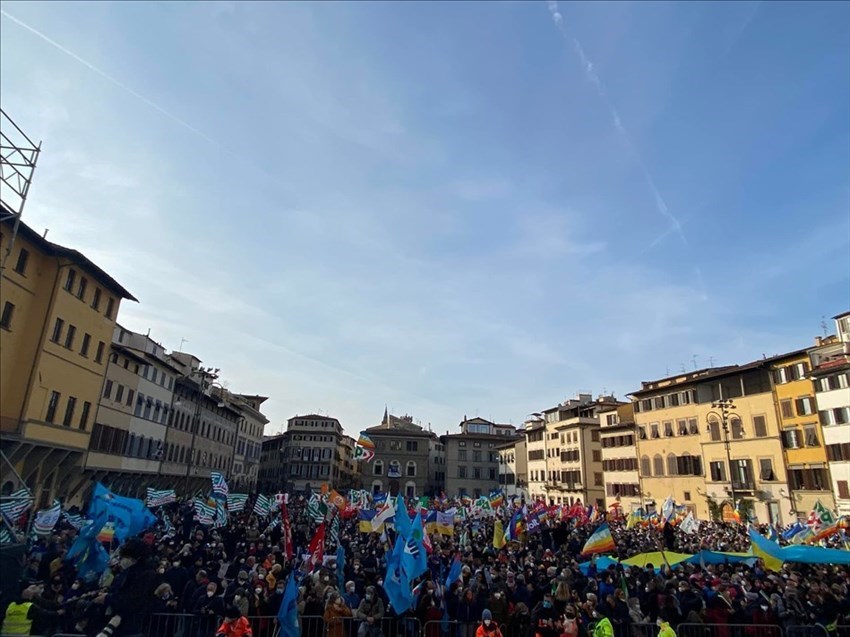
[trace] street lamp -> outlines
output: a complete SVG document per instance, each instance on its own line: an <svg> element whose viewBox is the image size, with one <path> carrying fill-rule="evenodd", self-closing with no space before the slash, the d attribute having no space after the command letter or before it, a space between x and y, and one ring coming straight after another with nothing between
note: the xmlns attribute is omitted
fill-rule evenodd
<svg viewBox="0 0 850 637"><path fill-rule="evenodd" d="M737 506L734 476L732 474L731 454L730 450L729 429L730 416L736 407L731 399L722 399L711 402L711 406L713 410L707 414L706 419L709 426L708 430L711 435L712 429L712 425L719 421L723 434L723 440L725 448L730 481L730 485L733 508Z"/></svg>

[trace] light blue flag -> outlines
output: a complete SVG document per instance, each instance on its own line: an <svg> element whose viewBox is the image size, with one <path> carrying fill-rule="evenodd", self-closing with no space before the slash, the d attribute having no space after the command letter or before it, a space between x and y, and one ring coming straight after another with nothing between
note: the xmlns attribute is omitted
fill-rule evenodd
<svg viewBox="0 0 850 637"><path fill-rule="evenodd" d="M394 610L400 615L410 609L413 604L413 594L411 589L410 580L402 566L402 558L405 552L405 542L399 533L396 540L395 547L388 560L386 575L384 581L384 589Z"/></svg>
<svg viewBox="0 0 850 637"><path fill-rule="evenodd" d="M341 591L345 590L344 574L345 570L345 551L342 543L337 544L336 559L336 571L338 582L340 592Z"/></svg>
<svg viewBox="0 0 850 637"><path fill-rule="evenodd" d="M96 483L91 500L87 516L92 520L99 516L101 512L106 512L107 522L112 522L115 529L115 541L122 542L150 528L156 523L157 517L147 508L142 500L116 495L100 483Z"/></svg>
<svg viewBox="0 0 850 637"><path fill-rule="evenodd" d="M408 578L412 580L426 572L428 569L426 552L424 547L422 526L421 513L417 513L412 523L412 527L407 538L399 534L405 539L404 550L401 565Z"/></svg>
<svg viewBox="0 0 850 637"><path fill-rule="evenodd" d="M280 625L279 637L300 637L301 630L299 620L297 606L299 592L296 577L297 569L294 569L290 575L286 586L277 617Z"/></svg>

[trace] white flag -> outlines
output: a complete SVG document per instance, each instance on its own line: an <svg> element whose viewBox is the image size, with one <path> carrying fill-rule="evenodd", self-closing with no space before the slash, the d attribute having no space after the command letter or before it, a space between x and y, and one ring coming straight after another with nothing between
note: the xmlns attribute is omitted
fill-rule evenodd
<svg viewBox="0 0 850 637"><path fill-rule="evenodd" d="M700 524L693 516L693 512L689 512L688 514L680 524L680 527L682 531L688 534L693 534L698 532Z"/></svg>

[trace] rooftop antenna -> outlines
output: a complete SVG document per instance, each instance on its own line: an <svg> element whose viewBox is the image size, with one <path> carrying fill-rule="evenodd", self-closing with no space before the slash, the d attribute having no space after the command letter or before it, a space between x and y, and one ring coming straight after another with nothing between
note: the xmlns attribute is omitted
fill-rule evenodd
<svg viewBox="0 0 850 637"><path fill-rule="evenodd" d="M698 359L698 355L694 354L692 357L693 367L694 365L694 370L696 371L698 367L698 362L697 364Z"/></svg>
<svg viewBox="0 0 850 637"><path fill-rule="evenodd" d="M182 350L184 343L189 342L187 339L183 338L181 338L179 349L179 350L177 351L182 352Z"/></svg>
<svg viewBox="0 0 850 637"><path fill-rule="evenodd" d="M686 368L684 363L681 363L681 373L685 373L686 372Z"/></svg>
<svg viewBox="0 0 850 637"><path fill-rule="evenodd" d="M714 364L714 360L713 356L710 356L709 359L709 367L712 368L713 368Z"/></svg>
<svg viewBox="0 0 850 637"><path fill-rule="evenodd" d="M668 364L666 367L666 376L670 377L670 369Z"/></svg>
<svg viewBox="0 0 850 637"><path fill-rule="evenodd" d="M823 316L822 315L820 324L823 334L824 338L828 336L828 326L825 320L825 316Z"/></svg>

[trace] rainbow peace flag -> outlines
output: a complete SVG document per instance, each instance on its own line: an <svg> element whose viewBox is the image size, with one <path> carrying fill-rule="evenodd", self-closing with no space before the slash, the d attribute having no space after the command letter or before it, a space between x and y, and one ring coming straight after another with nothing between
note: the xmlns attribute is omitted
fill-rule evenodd
<svg viewBox="0 0 850 637"><path fill-rule="evenodd" d="M616 545L607 523L602 523L597 529L588 539L582 551L583 554L595 554L615 551Z"/></svg>

